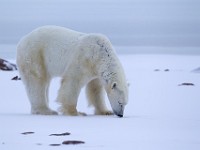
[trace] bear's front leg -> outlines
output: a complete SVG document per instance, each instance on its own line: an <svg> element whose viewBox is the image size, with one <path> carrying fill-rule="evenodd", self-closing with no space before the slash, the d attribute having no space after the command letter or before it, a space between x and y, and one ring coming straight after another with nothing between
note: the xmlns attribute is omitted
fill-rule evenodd
<svg viewBox="0 0 200 150"><path fill-rule="evenodd" d="M78 97L81 89L81 87L77 79L73 79L68 77L64 77L61 82L61 86L58 92L57 102L61 104L60 110L63 115L72 116L84 116L87 114L79 112L78 112L76 108L77 106Z"/></svg>
<svg viewBox="0 0 200 150"><path fill-rule="evenodd" d="M104 94L105 96L104 92L103 87L99 79L95 79L91 81L87 84L86 89L86 94L88 98L89 104L94 106L95 108L95 114L98 115L113 115L113 112L108 110L105 103L104 98Z"/></svg>

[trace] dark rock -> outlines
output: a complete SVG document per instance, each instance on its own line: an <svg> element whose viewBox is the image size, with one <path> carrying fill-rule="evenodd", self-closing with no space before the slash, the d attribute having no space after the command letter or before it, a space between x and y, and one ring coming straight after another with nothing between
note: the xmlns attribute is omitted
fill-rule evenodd
<svg viewBox="0 0 200 150"><path fill-rule="evenodd" d="M63 136L70 135L70 133L68 132L64 132L66 133L56 134L51 134L48 136Z"/></svg>
<svg viewBox="0 0 200 150"><path fill-rule="evenodd" d="M195 86L195 84L191 83L183 83L179 84L179 86Z"/></svg>
<svg viewBox="0 0 200 150"><path fill-rule="evenodd" d="M67 145L72 145L81 144L85 144L85 142L84 141L70 140L66 140L68 141L63 141L62 144Z"/></svg>
<svg viewBox="0 0 200 150"><path fill-rule="evenodd" d="M156 69L153 71L157 71L155 72L160 71L160 69Z"/></svg>
<svg viewBox="0 0 200 150"><path fill-rule="evenodd" d="M171 71L168 69L163 70L166 72Z"/></svg>
<svg viewBox="0 0 200 150"><path fill-rule="evenodd" d="M200 67L197 68L193 70L191 71L195 73L200 73Z"/></svg>
<svg viewBox="0 0 200 150"><path fill-rule="evenodd" d="M14 77L10 80L17 80L15 81L20 80L21 80L21 78L17 76Z"/></svg>
<svg viewBox="0 0 200 150"><path fill-rule="evenodd" d="M0 70L7 71L12 71L17 70L17 66L16 65L5 60L0 58Z"/></svg>
<svg viewBox="0 0 200 150"><path fill-rule="evenodd" d="M26 135L33 134L34 134L34 132L24 132L20 134Z"/></svg>
<svg viewBox="0 0 200 150"><path fill-rule="evenodd" d="M61 146L61 144L49 144L49 146Z"/></svg>

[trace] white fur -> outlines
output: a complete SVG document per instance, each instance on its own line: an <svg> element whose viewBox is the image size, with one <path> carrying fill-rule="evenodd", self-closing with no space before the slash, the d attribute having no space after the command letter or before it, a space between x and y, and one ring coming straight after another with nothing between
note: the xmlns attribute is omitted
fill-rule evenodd
<svg viewBox="0 0 200 150"><path fill-rule="evenodd" d="M43 114L45 115L58 114L49 108L48 103L48 91L50 82L52 78L58 76L62 78L61 85L58 94L57 100L61 105L61 112L66 115L78 115L80 114L76 109L78 97L82 87L86 85L86 90L89 102L89 103L95 107L95 113L97 114L108 115L113 113L107 110L104 100L104 88L107 94L113 110L115 114L121 117L123 116L124 107L127 103L128 99L128 90L123 69L117 57L109 40L104 36L100 34L87 34L78 32L61 27L53 26L45 26L36 29L24 37L19 43L17 49L17 63L21 77L26 89L31 105L31 112L34 114Z"/></svg>

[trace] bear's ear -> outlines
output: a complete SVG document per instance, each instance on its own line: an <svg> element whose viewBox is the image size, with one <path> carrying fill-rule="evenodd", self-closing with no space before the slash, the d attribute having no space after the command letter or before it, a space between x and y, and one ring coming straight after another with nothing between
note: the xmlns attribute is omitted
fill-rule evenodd
<svg viewBox="0 0 200 150"><path fill-rule="evenodd" d="M117 84L118 83L114 82L111 84L111 88L114 89L116 88Z"/></svg>

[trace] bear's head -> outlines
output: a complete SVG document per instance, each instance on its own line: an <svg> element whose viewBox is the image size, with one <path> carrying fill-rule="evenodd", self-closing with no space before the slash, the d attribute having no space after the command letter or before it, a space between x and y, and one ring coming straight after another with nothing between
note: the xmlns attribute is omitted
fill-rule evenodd
<svg viewBox="0 0 200 150"><path fill-rule="evenodd" d="M109 100L113 111L115 115L120 116L118 117L123 117L125 106L128 102L128 87L123 70L121 70L119 69L118 71L110 73L109 76L110 76L109 79L107 78L108 79L104 81L104 86Z"/></svg>
<svg viewBox="0 0 200 150"><path fill-rule="evenodd" d="M124 109L128 101L128 88L126 80L124 71L119 59L118 58L112 45L108 38L103 35L99 34L89 34L89 35L81 37L80 48L84 51L84 55L87 54L90 56L87 56L93 66L94 73L95 72L97 72L97 76L99 76L102 82L105 89L112 108L115 115L120 116L118 117L123 117Z"/></svg>

